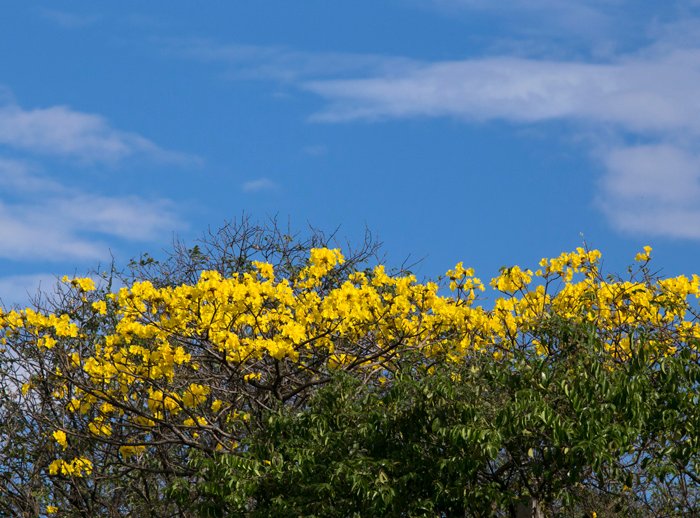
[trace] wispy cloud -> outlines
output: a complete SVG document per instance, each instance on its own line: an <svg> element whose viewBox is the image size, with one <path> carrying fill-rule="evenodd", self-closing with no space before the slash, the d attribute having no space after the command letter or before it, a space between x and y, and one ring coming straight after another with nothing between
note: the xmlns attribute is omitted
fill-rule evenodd
<svg viewBox="0 0 700 518"><path fill-rule="evenodd" d="M492 48L510 46L512 51L522 55L523 47L555 55L572 52L596 55L605 55L619 48L629 49L649 41L650 19L655 23L665 23L670 17L678 16L677 7L685 1L651 3L646 1L642 7L634 0L512 0L505 2L482 0L416 0L418 5L443 13L453 19L478 20L483 24L494 28L486 46Z"/></svg>
<svg viewBox="0 0 700 518"><path fill-rule="evenodd" d="M38 12L41 17L66 29L74 29L87 27L95 24L100 21L102 17L100 15L94 14L73 13L56 9L40 8L39 7Z"/></svg>
<svg viewBox="0 0 700 518"><path fill-rule="evenodd" d="M108 196L87 192L40 175L35 168L22 161L1 159L0 164L0 231L0 257L12 260L95 260L105 258L109 252L109 243L116 239L128 241L145 241L155 239L160 235L169 234L177 228L182 228L183 223L176 217L173 204L167 200L147 199L136 196Z"/></svg>
<svg viewBox="0 0 700 518"><path fill-rule="evenodd" d="M303 88L328 100L330 105L314 116L315 120L334 122L362 119L450 116L472 121L498 119L529 123L564 119L611 124L636 132L687 132L700 134L700 103L693 93L700 82L700 50L693 49L660 56L627 57L610 64L598 64L502 57L422 64L400 74L349 79L309 81L303 84Z"/></svg>
<svg viewBox="0 0 700 518"><path fill-rule="evenodd" d="M17 275L0 277L0 306L7 308L10 305L27 306L31 299L38 294L40 288L44 292L50 291L49 288L55 285L57 281L56 276L48 273L37 273L39 274Z"/></svg>
<svg viewBox="0 0 700 518"><path fill-rule="evenodd" d="M651 144L610 149L603 158L608 174L603 178L598 203L613 225L620 231L636 234L657 235L683 238L700 239L700 154L686 150L677 145L663 144Z"/></svg>
<svg viewBox="0 0 700 518"><path fill-rule="evenodd" d="M244 182L241 187L244 192L250 193L254 192L274 190L279 188L278 184L266 178L260 178L258 179L252 180Z"/></svg>
<svg viewBox="0 0 700 518"><path fill-rule="evenodd" d="M69 158L89 163L113 163L131 157L140 156L160 161L193 164L200 159L185 154L164 149L146 138L135 133L121 131L111 127L107 120L102 116L74 110L66 106L26 109L15 103L8 94L0 97L0 116L0 145L37 154Z"/></svg>
<svg viewBox="0 0 700 518"><path fill-rule="evenodd" d="M206 62L219 63L224 65L230 77L240 79L269 79L292 83L315 77L340 77L371 73L389 73L411 65L414 61L407 58L368 54L331 52L309 52L296 50L281 46L271 46L219 43L209 39L193 38L171 39L156 40L166 53L180 57Z"/></svg>
<svg viewBox="0 0 700 518"><path fill-rule="evenodd" d="M11 159L0 157L0 192L9 193L19 193L23 194L40 193L59 193L64 190L63 186L57 182L45 177L39 175L36 167L25 161Z"/></svg>

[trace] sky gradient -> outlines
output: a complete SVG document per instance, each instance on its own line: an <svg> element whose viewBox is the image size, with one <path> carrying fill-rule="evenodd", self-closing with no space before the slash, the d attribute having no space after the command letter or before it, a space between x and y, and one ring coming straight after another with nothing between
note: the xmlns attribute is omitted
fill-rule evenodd
<svg viewBox="0 0 700 518"><path fill-rule="evenodd" d="M309 224L359 243L366 226L384 243L390 265L421 259L415 270L419 277L436 277L461 260L487 280L504 265L534 266L539 259L586 244L602 251L607 270L621 272L643 245L653 245L656 268L668 275L700 271L700 1L549 0L404 0L337 2L280 0L202 4L181 1L123 2L78 1L17 3L4 7L0 24L0 298L5 304L22 303L38 284L50 286L57 276L83 273L114 258L121 264L145 251L157 256L177 236L187 241L244 213L259 222L274 216L300 230Z"/></svg>

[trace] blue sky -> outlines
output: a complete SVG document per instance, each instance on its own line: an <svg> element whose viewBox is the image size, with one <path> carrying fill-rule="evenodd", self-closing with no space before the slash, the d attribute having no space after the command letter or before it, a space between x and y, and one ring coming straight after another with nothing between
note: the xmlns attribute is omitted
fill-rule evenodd
<svg viewBox="0 0 700 518"><path fill-rule="evenodd" d="M399 265L407 256L423 260L416 269L419 276L435 277L461 260L487 279L505 264L533 265L540 259L586 243L602 250L609 271L621 271L643 245L652 244L658 267L667 275L700 272L700 1L550 0L403 0L336 2L323 0L196 3L172 0L147 2L25 2L4 6L0 26L0 297L6 304L21 301L41 282L45 287L62 274L83 273L114 256L121 264L145 251L158 255L176 235L188 241L244 213L259 221L275 215L301 229L308 223L358 242L367 226L384 242L390 265Z"/></svg>

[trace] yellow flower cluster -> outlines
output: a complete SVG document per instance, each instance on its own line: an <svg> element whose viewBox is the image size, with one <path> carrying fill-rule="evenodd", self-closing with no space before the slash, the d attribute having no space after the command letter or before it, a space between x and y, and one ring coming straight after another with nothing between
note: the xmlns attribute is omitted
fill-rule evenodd
<svg viewBox="0 0 700 518"><path fill-rule="evenodd" d="M635 261L640 262L645 262L650 260L650 256L652 249L653 248L649 246L645 246L644 248L643 246L643 252L641 252L637 253L635 257Z"/></svg>
<svg viewBox="0 0 700 518"><path fill-rule="evenodd" d="M62 282L66 283L70 283L72 286L77 288L84 292L94 291L96 288L93 279L89 278L75 278L71 280L68 276L63 276Z"/></svg>
<svg viewBox="0 0 700 518"><path fill-rule="evenodd" d="M52 435L56 441L63 449L67 449L67 437L65 432L61 430L55 430Z"/></svg>
<svg viewBox="0 0 700 518"><path fill-rule="evenodd" d="M474 268L465 268L462 262L459 262L454 269L446 271L446 275L450 281L449 285L450 291L457 291L459 298L462 294L466 294L466 299L469 304L473 303L476 297L476 290L485 291L485 287L479 278L474 277Z"/></svg>
<svg viewBox="0 0 700 518"><path fill-rule="evenodd" d="M71 477L82 477L86 475L91 475L93 468L92 462L88 459L83 457L78 457L68 461L58 459L53 461L49 466L49 474L53 476L60 475Z"/></svg>
<svg viewBox="0 0 700 518"><path fill-rule="evenodd" d="M491 285L492 287L502 292L511 293L525 289L529 285L532 280L532 271L528 270L522 271L518 265L508 268L502 268L500 276L491 280Z"/></svg>
<svg viewBox="0 0 700 518"><path fill-rule="evenodd" d="M126 459L133 457L138 456L144 453L146 449L145 445L124 445L119 448L120 455Z"/></svg>
<svg viewBox="0 0 700 518"><path fill-rule="evenodd" d="M476 292L486 289L473 270L460 263L446 273L451 293L443 296L437 283L419 283L413 275L389 275L382 265L368 270L341 273L344 260L340 250L312 249L307 264L290 278L282 278L269 263L254 262L252 271L225 277L215 271L203 271L196 283L159 287L145 280L111 293L98 292L91 279L65 279L72 288L77 288L84 304L81 314L46 314L29 309L0 313L0 333L3 343L17 339L31 340L41 352L66 351L61 369L52 374L63 388L53 393L69 412L85 416L85 435L113 440L115 431L125 425L145 434L164 420L190 441L221 423L247 419L247 415L211 375L215 373L244 392L262 387L277 390L271 377L297 371L312 377L332 369L362 369L386 383L392 359L412 349L433 360L461 361L467 355L483 352L505 359L515 347L541 356L551 354L558 344L541 343L537 330L554 316L580 323L592 323L609 350L611 362L624 361L633 346L642 339L654 349L651 356L672 354L700 343L700 325L688 297L700 297L700 277L651 278L647 269L651 249L647 247L635 258L642 263L630 280L612 280L600 274L600 251L581 248L539 262L539 269L505 268L489 284L497 292L490 309L476 304ZM90 473L92 466L84 457L69 461L55 460L49 467L50 473L77 476ZM137 444L125 443L118 449L123 458L136 457L148 449L143 434ZM57 429L52 436L61 447L67 448L67 434ZM33 390L34 383L26 383L21 392Z"/></svg>
<svg viewBox="0 0 700 518"><path fill-rule="evenodd" d="M54 347L56 343L56 338L74 338L78 336L79 330L78 326L72 322L68 314L57 315L40 313L30 308L18 311L11 311L7 313L0 311L0 329L2 333L1 343L6 345L8 340L23 332L34 336L38 347L49 349Z"/></svg>

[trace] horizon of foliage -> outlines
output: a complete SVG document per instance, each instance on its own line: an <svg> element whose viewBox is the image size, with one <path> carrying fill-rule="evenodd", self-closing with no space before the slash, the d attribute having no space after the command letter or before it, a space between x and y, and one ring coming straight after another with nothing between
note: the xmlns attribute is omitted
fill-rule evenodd
<svg viewBox="0 0 700 518"><path fill-rule="evenodd" d="M650 272L651 247L640 251L624 280L601 272L601 252L582 247L542 261L532 269L510 266L489 282L494 299L489 309L478 303L486 285L460 262L437 281L419 282L413 274L370 263L379 249L369 238L358 250L334 248L322 234L301 241L282 231L243 223L225 227L195 248L178 245L168 261L159 262L147 255L132 263L126 275L108 271L101 283L90 277L64 278L53 297L40 298L34 307L0 311L0 516L143 516L297 513L344 517L354 509L394 516L464 513L514 515L517 502L530 498L543 514L575 505L589 513L609 501L641 516L698 511L698 365L700 276L659 278ZM336 422L334 433L317 435L305 419L323 420L355 408L355 426L348 430ZM326 465L338 468L311 490L297 494L289 486ZM337 501L349 492L345 506L308 508L304 499ZM377 441L393 433L402 449L377 448ZM361 446L361 455L336 442L343 437ZM429 409L419 394L441 394ZM331 453L317 446L323 437L337 448ZM433 449L421 441L430 434L441 447ZM357 436L366 426L385 432ZM363 467L385 466L367 477ZM454 463L468 453L473 464ZM433 482L443 489L418 491Z"/></svg>

